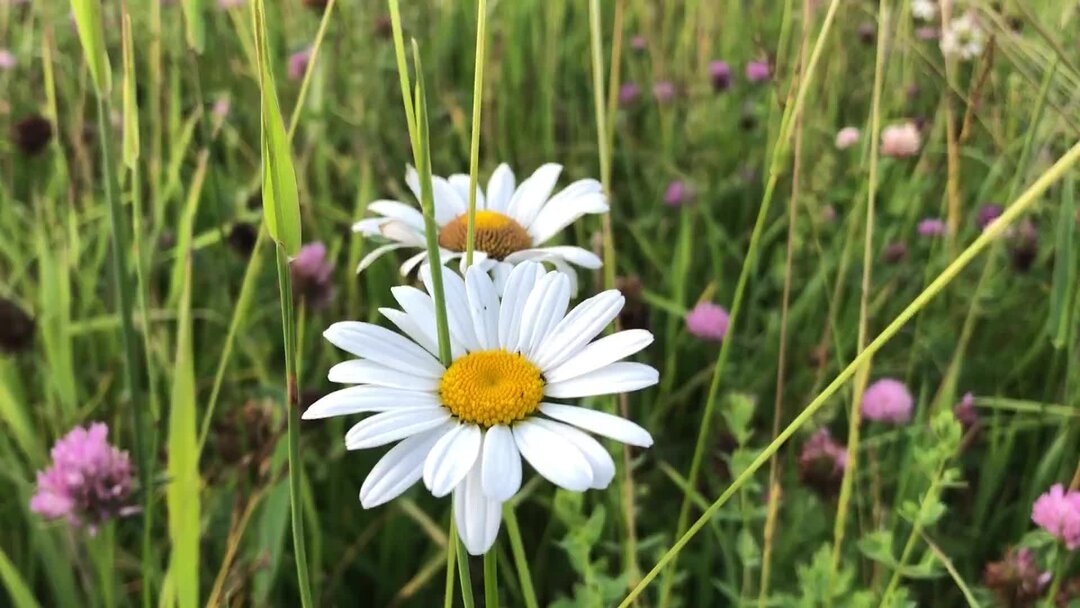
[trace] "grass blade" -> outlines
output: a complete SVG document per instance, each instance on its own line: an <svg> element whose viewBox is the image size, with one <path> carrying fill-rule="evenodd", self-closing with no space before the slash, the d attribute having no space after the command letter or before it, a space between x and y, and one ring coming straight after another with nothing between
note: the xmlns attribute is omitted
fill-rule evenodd
<svg viewBox="0 0 1080 608"><path fill-rule="evenodd" d="M101 0L71 0L72 12L79 38L96 91L99 97L106 96L111 89L111 69L105 43L101 11Z"/></svg>
<svg viewBox="0 0 1080 608"><path fill-rule="evenodd" d="M14 608L39 608L40 604L35 599L31 590L14 565L8 558L4 550L0 547L0 578L7 590Z"/></svg>

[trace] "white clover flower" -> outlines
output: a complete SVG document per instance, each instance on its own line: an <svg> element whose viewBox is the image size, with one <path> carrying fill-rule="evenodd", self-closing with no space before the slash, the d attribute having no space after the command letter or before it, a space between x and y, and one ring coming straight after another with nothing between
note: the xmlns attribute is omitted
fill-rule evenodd
<svg viewBox="0 0 1080 608"><path fill-rule="evenodd" d="M513 266L527 259L548 263L571 278L572 286L576 291L576 274L568 264L594 269L601 266L600 258L588 250L573 246L541 246L583 215L607 212L608 208L600 183L594 179L578 180L551 196L563 166L551 163L541 166L528 178L516 186L514 172L504 162L496 168L489 180L486 193L477 188L474 263L493 274L500 293ZM367 207L379 216L354 223L353 230L365 235L384 237L392 242L375 249L360 262L358 272L389 251L401 248L417 248L423 250L402 264L401 273L405 276L427 259L424 221L420 211L411 205L391 200L376 200ZM455 174L446 179L434 175L432 182L435 220L439 229L438 240L442 261L464 257L466 248L469 175ZM420 196L419 179L414 168L408 167L405 182L419 201Z"/></svg>
<svg viewBox="0 0 1080 608"><path fill-rule="evenodd" d="M940 45L943 55L957 57L964 60L970 60L979 56L983 51L985 43L985 34L977 22L971 14L965 14L951 21L947 29L943 31Z"/></svg>
<svg viewBox="0 0 1080 608"><path fill-rule="evenodd" d="M360 488L362 507L371 508L392 500L421 479L436 498L452 493L458 534L471 554L483 554L494 544L501 522L501 505L519 490L522 479L521 457L550 482L572 491L607 487L616 472L614 462L603 446L585 431L641 447L652 445L651 434L633 422L599 411L555 401L638 390L656 384L659 372L646 364L620 361L647 347L654 337L646 330L626 330L593 341L618 314L626 299L616 290L604 291L569 310L570 280L563 272L546 272L539 263L525 262L512 269L502 298L488 273L473 265L464 277L443 268L452 360L448 368L439 363L433 298L419 289L402 285L391 290L401 309L380 309L406 336L366 322L338 322L323 333L330 342L360 358L335 365L329 372L330 381L352 384L317 401L302 415L306 419L375 412L346 432L346 449L366 449L397 442L374 466ZM431 266L423 265L420 275L431 293Z"/></svg>
<svg viewBox="0 0 1080 608"><path fill-rule="evenodd" d="M932 0L912 0L911 7L913 18L924 21L932 21L937 17L938 11L937 4Z"/></svg>

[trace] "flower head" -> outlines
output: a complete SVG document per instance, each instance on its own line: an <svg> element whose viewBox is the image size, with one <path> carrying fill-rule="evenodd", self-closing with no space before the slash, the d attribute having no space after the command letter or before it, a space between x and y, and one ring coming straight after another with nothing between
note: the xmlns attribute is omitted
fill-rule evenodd
<svg viewBox="0 0 1080 608"><path fill-rule="evenodd" d="M542 166L518 185L509 165L501 164L493 173L484 192L477 189L476 198L474 263L493 272L500 292L512 267L528 259L548 263L569 276L572 286L576 286L576 275L569 263L593 270L601 266L600 258L588 250L574 246L543 246L547 242L583 215L607 212L608 207L600 183L594 179L578 180L551 196L563 166L549 163ZM401 248L415 248L423 250L401 265L401 273L406 276L426 259L424 219L418 209L398 201L378 200L367 207L378 216L358 221L352 230L366 235L383 237L391 242L372 251L359 263L359 272L387 252ZM467 216L469 175L457 174L445 179L434 175L432 181L435 220L439 231L437 238L442 261L464 258L468 231ZM419 201L420 195L419 176L410 166L406 175L406 183Z"/></svg>
<svg viewBox="0 0 1080 608"><path fill-rule="evenodd" d="M745 75L748 80L753 83L759 83L768 80L771 74L770 64L766 61L749 61L745 67Z"/></svg>
<svg viewBox="0 0 1080 608"><path fill-rule="evenodd" d="M620 86L618 97L619 105L623 107L628 106L635 102L640 95L640 88L636 83L628 82Z"/></svg>
<svg viewBox="0 0 1080 608"><path fill-rule="evenodd" d="M709 67L709 75L714 91L721 92L726 90L730 87L732 74L730 65L726 61L719 60L710 62Z"/></svg>
<svg viewBox="0 0 1080 608"><path fill-rule="evenodd" d="M665 191L664 198L665 205L672 207L679 207L689 202L693 198L693 193L690 187L684 182L680 180L676 180L669 183Z"/></svg>
<svg viewBox="0 0 1080 608"><path fill-rule="evenodd" d="M954 406L953 411L954 416L966 430L977 424L979 419L975 406L975 399L973 393L967 392L962 397L960 401Z"/></svg>
<svg viewBox="0 0 1080 608"><path fill-rule="evenodd" d="M128 511L128 503L132 490L132 467L127 452L123 452L107 443L108 427L105 423L93 423L88 428L76 427L54 445L51 452L52 464L48 469L37 473L37 490L30 503L31 510L49 519L66 518L72 526L86 525L92 532L99 525Z"/></svg>
<svg viewBox="0 0 1080 608"><path fill-rule="evenodd" d="M914 404L913 398L908 389L901 381L890 378L884 378L873 383L866 389L862 397L861 409L863 417L870 420L895 424L902 424L910 421Z"/></svg>
<svg viewBox="0 0 1080 608"><path fill-rule="evenodd" d="M982 53L985 43L985 34L971 13L967 13L951 21L948 28L942 32L940 46L944 55L955 57L965 60L970 60L978 56Z"/></svg>
<svg viewBox="0 0 1080 608"><path fill-rule="evenodd" d="M35 319L26 312L14 302L5 298L0 298L0 352L12 354L27 351L32 347L35 328Z"/></svg>
<svg viewBox="0 0 1080 608"><path fill-rule="evenodd" d="M311 47L306 47L291 54L288 59L287 73L289 80L299 80L303 78L308 66L311 56Z"/></svg>
<svg viewBox="0 0 1080 608"><path fill-rule="evenodd" d="M554 401L637 390L657 383L658 371L641 363L620 362L650 344L654 337L645 330L627 330L593 341L617 316L625 300L617 290L608 290L582 302L567 313L571 290L569 278L561 272L546 272L539 263L525 262L512 270L501 298L488 274L474 264L463 277L447 269L442 270L449 324L451 364L439 363L433 299L421 290L404 286L391 289L402 309L380 309L409 338L370 323L337 322L323 334L330 342L360 358L335 365L328 374L331 381L357 385L328 394L305 411L304 419L377 412L351 428L345 438L347 449L365 449L398 442L373 468L359 491L362 505L368 509L391 500L421 479L436 498L452 493L459 536L471 554L485 554L495 541L501 522L501 504L516 494L522 482L521 456L550 482L572 491L607 487L615 473L613 459L586 431L645 448L653 444L649 433L629 420L591 409ZM432 268L425 264L420 277L431 293Z"/></svg>
<svg viewBox="0 0 1080 608"><path fill-rule="evenodd" d="M877 32L875 23L870 21L866 21L861 23L860 23L857 30L858 36L861 42L866 45L872 45L875 41Z"/></svg>
<svg viewBox="0 0 1080 608"><path fill-rule="evenodd" d="M945 222L938 218L925 218L918 223L917 232L922 236L926 236L931 237L944 235L947 231L947 226Z"/></svg>
<svg viewBox="0 0 1080 608"><path fill-rule="evenodd" d="M826 427L821 427L803 445L798 459L799 477L803 482L828 494L834 493L839 487L839 483L842 479L847 460L847 451L845 447L835 441Z"/></svg>
<svg viewBox="0 0 1080 608"><path fill-rule="evenodd" d="M331 278L333 265L327 258L327 251L325 245L320 242L312 242L304 245L290 264L290 270L292 281L294 296L306 302L309 307L316 309L324 308L333 297L335 290Z"/></svg>
<svg viewBox="0 0 1080 608"><path fill-rule="evenodd" d="M669 81L659 81L653 84L653 96L658 103L664 104L669 103L674 100L677 94L677 90L674 84Z"/></svg>
<svg viewBox="0 0 1080 608"><path fill-rule="evenodd" d="M892 264L902 261L907 256L907 245L903 242L894 242L887 245L883 252L883 258L885 262Z"/></svg>
<svg viewBox="0 0 1080 608"><path fill-rule="evenodd" d="M1067 490L1060 484L1055 484L1050 490L1040 496L1035 502L1032 509L1032 521L1051 535L1064 542L1067 549L1074 550L1080 547L1080 491Z"/></svg>
<svg viewBox="0 0 1080 608"><path fill-rule="evenodd" d="M8 71L13 69L17 64L15 56L7 49L0 49L0 70Z"/></svg>
<svg viewBox="0 0 1080 608"><path fill-rule="evenodd" d="M691 334L701 339L720 342L725 338L729 324L729 313L722 307L709 301L702 301L697 304L691 312L687 314L686 319L687 328Z"/></svg>
<svg viewBox="0 0 1080 608"><path fill-rule="evenodd" d="M1003 209L1001 205L990 203L982 206L979 210L976 219L976 225L980 230L984 230L1003 213Z"/></svg>
<svg viewBox="0 0 1080 608"><path fill-rule="evenodd" d="M988 563L985 568L983 578L984 582L1006 606L1022 606L1033 605L1034 601L1042 595L1051 579L1052 573L1041 570L1036 562L1034 553L1028 548L1009 548L1001 561Z"/></svg>
<svg viewBox="0 0 1080 608"><path fill-rule="evenodd" d="M648 43L646 37L642 35L638 34L639 35L634 35L631 39L630 45L633 50L637 52L643 52L647 49Z"/></svg>
<svg viewBox="0 0 1080 608"><path fill-rule="evenodd" d="M881 135L881 153L886 156L899 157L909 157L918 154L921 144L921 135L917 126L912 120L901 124L888 126L883 129Z"/></svg>
<svg viewBox="0 0 1080 608"><path fill-rule="evenodd" d="M835 143L836 148L843 150L847 149L858 143L860 136L860 132L858 128L851 126L842 128L842 129L836 133Z"/></svg>
<svg viewBox="0 0 1080 608"><path fill-rule="evenodd" d="M12 125L12 136L15 144L24 154L31 156L39 154L47 147L53 136L53 128L51 123L45 118L37 114L31 114Z"/></svg>
<svg viewBox="0 0 1080 608"><path fill-rule="evenodd" d="M937 17L938 11L936 3L932 0L912 0L911 7L912 15L915 19L923 21L932 21Z"/></svg>

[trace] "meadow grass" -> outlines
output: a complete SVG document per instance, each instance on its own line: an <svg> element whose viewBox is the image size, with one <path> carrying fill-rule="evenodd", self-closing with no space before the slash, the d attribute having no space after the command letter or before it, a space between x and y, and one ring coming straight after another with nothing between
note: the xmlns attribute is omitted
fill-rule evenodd
<svg viewBox="0 0 1080 608"><path fill-rule="evenodd" d="M1035 606L1058 593L1080 602L1080 566L1066 548L1032 523L1032 505L1052 484L1080 487L1080 315L1077 184L1080 143L1080 14L1071 0L940 2L938 17L920 22L915 1L605 0L382 2L6 2L0 5L0 45L13 60L0 79L0 299L34 316L32 346L14 347L19 319L5 312L0 367L0 606L380 605L629 606ZM617 326L649 328L657 341L636 358L660 370L660 384L647 390L581 403L636 420L656 439L648 450L610 444L618 470L610 487L581 494L557 489L526 467L523 489L503 505L503 529L482 564L459 543L449 502L416 487L388 505L364 511L356 494L380 453L345 450L343 420L300 421L301 411L332 388L325 373L344 356L322 338L322 329L342 319L378 322L393 286L420 282L397 271L407 254L385 256L357 275L357 264L376 244L349 229L375 199L409 200L434 227L431 175L470 174L468 257L474 248L475 190L503 160L522 178L547 161L565 165L561 181L599 179L612 210L574 223L559 239L597 252L605 267L578 273L579 299L618 286L629 298ZM56 439L91 421L108 422L111 442L130 453L138 482L123 515L92 530L44 519L29 506ZM911 421L892 425L860 416L865 387L882 378L898 378L914 397ZM324 306L296 286L290 259L316 240L325 244L334 292ZM1031 550L1038 593L1009 599L992 567L1011 547ZM922 30L973 18L986 39L973 58L948 57ZM687 313L706 300L729 312L723 342L701 339L686 323ZM819 429L831 430L845 465L822 473L804 450ZM896 156L885 129L911 121L921 136L914 155ZM53 131L41 151L26 152L27 116L43 116ZM435 306L441 359L450 361L446 312ZM415 202L403 184L406 164L417 166L423 197ZM977 422L963 425L953 409L970 391ZM767 62L770 76L756 83L745 69L751 61ZM860 128L857 144L838 149L837 131ZM1004 208L988 226L978 220L990 203ZM290 56L306 48L309 60L292 71ZM673 181L689 194L664 204ZM445 288L433 273L435 302Z"/></svg>

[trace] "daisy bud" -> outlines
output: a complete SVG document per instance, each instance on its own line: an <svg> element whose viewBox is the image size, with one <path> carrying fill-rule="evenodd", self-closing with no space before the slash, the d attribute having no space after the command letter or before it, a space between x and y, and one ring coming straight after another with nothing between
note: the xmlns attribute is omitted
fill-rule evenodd
<svg viewBox="0 0 1080 608"><path fill-rule="evenodd" d="M881 135L881 153L886 156L897 157L908 157L917 155L921 146L921 135L914 122L909 121L902 124L888 126L883 129Z"/></svg>
<svg viewBox="0 0 1080 608"><path fill-rule="evenodd" d="M709 73L713 88L717 92L727 91L731 84L731 69L729 64L725 61L712 61L709 65Z"/></svg>
<svg viewBox="0 0 1080 608"><path fill-rule="evenodd" d="M107 443L108 427L105 423L93 423L88 428L76 427L54 445L51 451L52 463L49 468L37 474L37 491L31 499L30 507L32 511L48 519L64 518L73 526L86 526L93 534L100 525L113 518L127 514L131 511L129 504L133 483L133 469L127 452L123 452Z"/></svg>
<svg viewBox="0 0 1080 608"><path fill-rule="evenodd" d="M750 61L745 68L745 77L752 83L760 83L769 79L771 74L771 69L769 63L765 61Z"/></svg>
<svg viewBox="0 0 1080 608"><path fill-rule="evenodd" d="M15 144L24 154L31 156L39 154L47 147L53 135L53 128L50 122L39 114L32 114L15 123L12 128L12 138Z"/></svg>
<svg viewBox="0 0 1080 608"><path fill-rule="evenodd" d="M698 303L692 311L688 313L685 319L688 331L699 339L718 342L722 342L726 335L729 324L729 313L722 307L711 302L704 301Z"/></svg>
<svg viewBox="0 0 1080 608"><path fill-rule="evenodd" d="M311 309L320 309L325 307L333 297L335 290L331 280L333 265L327 258L327 252L324 244L320 242L313 242L303 246L290 264L290 268L294 297L305 302Z"/></svg>
<svg viewBox="0 0 1080 608"><path fill-rule="evenodd" d="M0 298L0 351L12 354L28 351L32 346L35 330L35 321L31 316L11 300L4 298Z"/></svg>
<svg viewBox="0 0 1080 608"><path fill-rule="evenodd" d="M841 150L847 149L858 143L860 136L859 128L848 126L837 132L835 140L835 147Z"/></svg>
<svg viewBox="0 0 1080 608"><path fill-rule="evenodd" d="M1080 548L1080 491L1067 490L1060 484L1055 484L1050 490L1040 496L1035 502L1032 509L1032 521L1052 536L1065 543L1066 548L1071 551Z"/></svg>
<svg viewBox="0 0 1080 608"><path fill-rule="evenodd" d="M913 397L907 388L901 381L890 378L885 378L875 382L866 389L862 397L861 411L864 418L868 420L896 424L904 424L911 420L914 403Z"/></svg>

